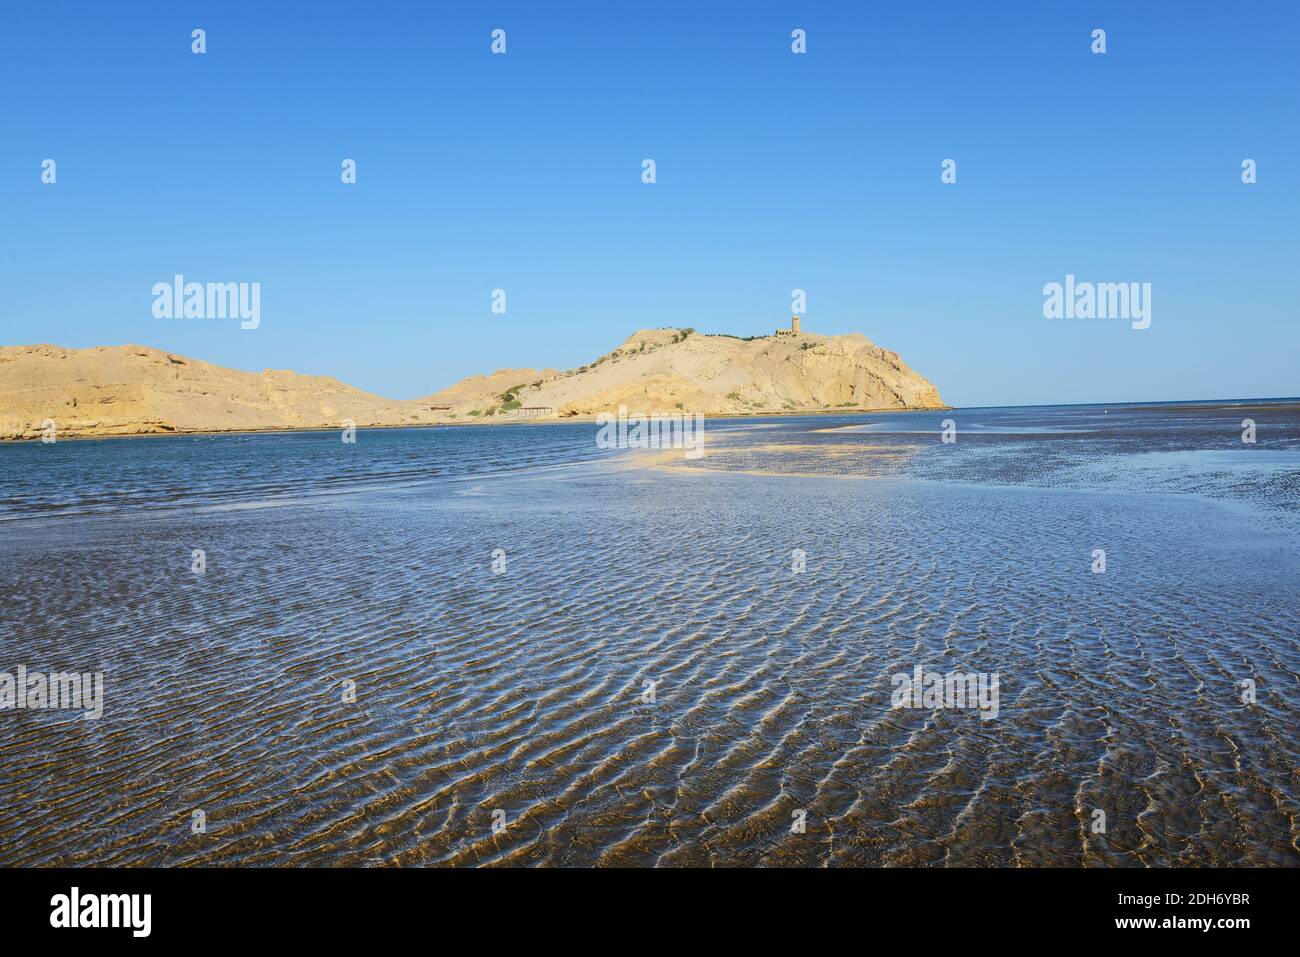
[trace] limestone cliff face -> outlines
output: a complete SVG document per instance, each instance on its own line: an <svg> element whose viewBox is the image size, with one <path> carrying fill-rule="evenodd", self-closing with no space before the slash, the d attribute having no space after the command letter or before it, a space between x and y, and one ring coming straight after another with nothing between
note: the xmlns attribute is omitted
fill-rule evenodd
<svg viewBox="0 0 1300 957"><path fill-rule="evenodd" d="M626 406L630 413L777 414L784 412L854 409L943 408L937 389L890 352L857 334L831 337L808 333L745 340L678 329L648 329L635 332L619 348L573 371L510 369L467 379L422 400L387 400L330 378L267 370L259 374L228 369L146 347L133 345L75 350L49 345L0 347L0 439L38 438L46 420L53 420L59 437L343 427L349 419L359 427L560 419L592 415Z"/></svg>

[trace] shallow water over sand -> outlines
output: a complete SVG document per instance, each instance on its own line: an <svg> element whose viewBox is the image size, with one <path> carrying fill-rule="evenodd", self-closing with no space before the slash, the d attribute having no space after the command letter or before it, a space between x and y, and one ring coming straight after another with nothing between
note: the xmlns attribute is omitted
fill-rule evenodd
<svg viewBox="0 0 1300 957"><path fill-rule="evenodd" d="M1057 408L710 421L705 457L595 450L595 425L361 432L351 447L334 434L192 437L0 446L0 669L104 671L105 715L95 722L62 711L0 710L0 864L271 864L1300 865L1296 694L1300 691L1300 413L1294 404L1237 408ZM958 708L891 709L891 677L919 666L1000 676L998 717ZM1257 420L1258 444L1242 445L1240 420ZM958 423L954 446L938 441L945 418ZM206 574L190 571L194 548L206 551ZM1106 572L1092 573L1095 548L1106 550ZM193 811L206 813L206 833L192 834ZM493 574L493 550L505 550L505 572Z"/></svg>

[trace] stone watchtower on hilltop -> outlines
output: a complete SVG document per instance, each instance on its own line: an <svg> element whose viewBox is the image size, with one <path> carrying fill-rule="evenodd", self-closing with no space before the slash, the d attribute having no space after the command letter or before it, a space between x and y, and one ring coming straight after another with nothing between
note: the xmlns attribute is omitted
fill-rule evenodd
<svg viewBox="0 0 1300 957"><path fill-rule="evenodd" d="M796 335L800 334L800 315L793 315L791 321L791 326L790 330L780 329L775 330L775 335L779 336Z"/></svg>

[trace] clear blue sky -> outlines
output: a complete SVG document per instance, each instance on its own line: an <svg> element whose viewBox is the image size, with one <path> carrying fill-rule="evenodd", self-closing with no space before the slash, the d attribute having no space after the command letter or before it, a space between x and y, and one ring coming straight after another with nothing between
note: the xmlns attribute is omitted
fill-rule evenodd
<svg viewBox="0 0 1300 957"><path fill-rule="evenodd" d="M111 3L8 4L0 20L0 342L84 346L141 342L240 369L295 368L403 399L429 393L463 376L516 365L574 367L612 348L636 327L678 325L751 336L788 322L790 289L807 289L806 330L863 333L902 356L959 405L1279 396L1300 393L1300 56L1300 4L1219 2L655 3ZM262 327L246 332L233 322L154 319L150 288L178 272L197 281L260 281ZM1152 282L1153 325L1044 319L1042 286L1069 273L1095 281ZM508 315L488 311L493 287L508 291ZM491 55L489 32L507 30L508 54ZM1259 184L1241 185L1242 159L1257 160ZM790 53L790 31L807 29L808 54ZM340 184L342 159L358 161L358 184ZM57 159L57 185L40 184L42 159ZM944 158L958 161L957 185L939 183ZM1107 30L1107 54L1089 52L1092 28ZM190 53L193 28L207 29L208 53ZM658 183L641 184L641 160L656 159Z"/></svg>

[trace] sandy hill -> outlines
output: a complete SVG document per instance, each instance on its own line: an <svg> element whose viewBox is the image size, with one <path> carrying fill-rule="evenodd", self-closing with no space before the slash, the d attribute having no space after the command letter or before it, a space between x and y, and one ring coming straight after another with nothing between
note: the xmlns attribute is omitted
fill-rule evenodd
<svg viewBox="0 0 1300 957"><path fill-rule="evenodd" d="M433 423L439 416L422 403L384 399L346 385L331 377L304 376L288 371L266 370L260 374L234 370L137 345L74 350L48 345L0 347L0 438L32 438L40 436L43 420L53 420L59 438L71 435L114 435L208 431L241 431L342 427L343 420L352 419L358 426Z"/></svg>
<svg viewBox="0 0 1300 957"><path fill-rule="evenodd" d="M810 333L744 339L671 328L639 330L613 351L574 371L509 369L467 379L421 400L389 400L351 387L331 377L306 376L287 371L242 372L136 345L75 350L49 345L0 347L0 438L38 438L45 420L54 421L58 436L323 428L340 428L350 419L359 427L569 418L625 407L634 413L754 414L841 409L939 408L943 405L935 387L891 353L859 335L825 336Z"/></svg>
<svg viewBox="0 0 1300 957"><path fill-rule="evenodd" d="M429 404L446 405L458 417L585 416L626 405L631 413L686 411L713 414L774 413L842 408L873 409L938 408L944 407L936 387L906 365L897 354L875 345L862 335L825 336L809 333L742 339L724 335L704 335L688 329L639 329L615 350L578 369L563 373L521 370L468 379L428 398Z"/></svg>

